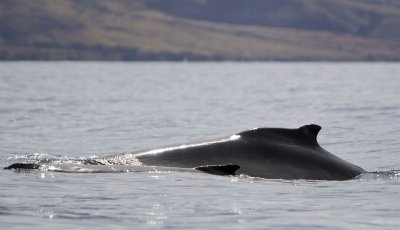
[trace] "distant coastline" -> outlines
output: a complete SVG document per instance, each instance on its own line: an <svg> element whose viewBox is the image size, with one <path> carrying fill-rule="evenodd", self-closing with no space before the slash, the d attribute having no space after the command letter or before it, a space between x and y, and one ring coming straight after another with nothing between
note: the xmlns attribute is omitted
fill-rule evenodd
<svg viewBox="0 0 400 230"><path fill-rule="evenodd" d="M169 61L176 62L189 61L193 62L202 61L213 61L217 62L228 61L242 61L244 62L259 61L306 62L311 61L322 62L326 61L333 62L373 62L377 61L394 62L400 62L400 57L375 57L372 55L363 58L332 58L298 57L283 57L285 58L273 57L233 57L221 55L212 55L210 56L187 52L178 53L164 52L153 53L141 52L138 48L124 47L85 46L79 44L67 45L55 45L38 44L26 47L20 46L15 50L10 51L4 50L0 51L0 61L53 61L65 60L78 61Z"/></svg>

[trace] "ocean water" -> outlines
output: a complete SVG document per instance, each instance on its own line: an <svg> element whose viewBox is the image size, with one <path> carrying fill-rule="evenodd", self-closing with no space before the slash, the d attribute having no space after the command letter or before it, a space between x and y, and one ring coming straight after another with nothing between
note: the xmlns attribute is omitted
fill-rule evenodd
<svg viewBox="0 0 400 230"><path fill-rule="evenodd" d="M400 223L400 63L171 63L86 62L1 62L0 67L0 168L15 162L29 162L48 159L77 164L83 159L177 144L209 140L231 135L255 127L278 127L295 128L312 123L323 126L318 138L321 146L340 157L370 171L391 172L380 176L344 181L270 180L243 176L218 176L186 171L151 171L116 173L67 173L44 171L18 172L0 169L0 229L207 229L400 229Z"/></svg>

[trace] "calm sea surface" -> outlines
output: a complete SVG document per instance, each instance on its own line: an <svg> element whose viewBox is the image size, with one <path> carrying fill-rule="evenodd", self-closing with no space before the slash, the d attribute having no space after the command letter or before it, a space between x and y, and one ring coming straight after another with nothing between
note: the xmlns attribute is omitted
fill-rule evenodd
<svg viewBox="0 0 400 230"><path fill-rule="evenodd" d="M162 146L208 140L226 136L255 127L279 127L296 128L306 124L314 123L323 126L318 140L325 149L369 171L400 170L400 63L135 63L111 62L1 62L0 67L0 168L16 162L50 159L71 160L153 148ZM240 177L228 177L188 172L157 171L128 173L80 173L34 172L22 173L0 170L0 229L250 229L400 229L400 176L397 172L381 178L366 178L339 182L294 180L290 181Z"/></svg>

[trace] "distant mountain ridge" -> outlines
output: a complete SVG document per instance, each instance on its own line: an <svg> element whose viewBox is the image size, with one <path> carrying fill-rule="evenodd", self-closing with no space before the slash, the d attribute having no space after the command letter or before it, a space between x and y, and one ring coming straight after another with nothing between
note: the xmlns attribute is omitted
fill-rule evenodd
<svg viewBox="0 0 400 230"><path fill-rule="evenodd" d="M288 1L280 0L228 0L200 1L198 0L186 1L186 4L182 4L182 0L170 0L166 1L154 0L146 1L146 6L178 17L225 23L245 25L251 25L269 27L278 27L310 30L357 34L363 36L375 36L389 39L400 40L400 34L393 34L392 30L378 30L385 26L394 26L398 25L400 5L399 1L386 1L386 5L379 1L359 1L323 0L315 1L293 0Z"/></svg>
<svg viewBox="0 0 400 230"><path fill-rule="evenodd" d="M0 0L0 59L5 60L194 60L234 60L343 61L382 60L393 61L400 61L400 2L395 0L202 0L64 0Z"/></svg>

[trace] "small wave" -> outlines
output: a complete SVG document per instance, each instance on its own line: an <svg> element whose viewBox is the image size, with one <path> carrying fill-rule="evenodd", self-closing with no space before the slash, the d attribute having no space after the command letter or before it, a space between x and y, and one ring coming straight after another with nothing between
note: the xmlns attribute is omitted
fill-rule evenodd
<svg viewBox="0 0 400 230"><path fill-rule="evenodd" d="M61 155L54 155L42 153L30 153L28 154L18 154L8 157L5 161L12 163L33 164L37 166L39 170L45 171L66 172L85 172L89 173L98 172L133 172L152 171L157 170L155 167L143 166L134 154L128 153L118 154L106 157L98 157L96 154L89 157L73 157Z"/></svg>
<svg viewBox="0 0 400 230"><path fill-rule="evenodd" d="M387 180L396 181L400 181L400 170L386 170L384 171L370 172L362 174L362 175L355 179L366 180Z"/></svg>
<svg viewBox="0 0 400 230"><path fill-rule="evenodd" d="M17 155L9 156L6 161L15 162L20 162L40 164L77 164L94 165L101 164L96 161L97 156L95 155L88 157L79 157L61 156L53 155L42 153L29 153L31 154Z"/></svg>

